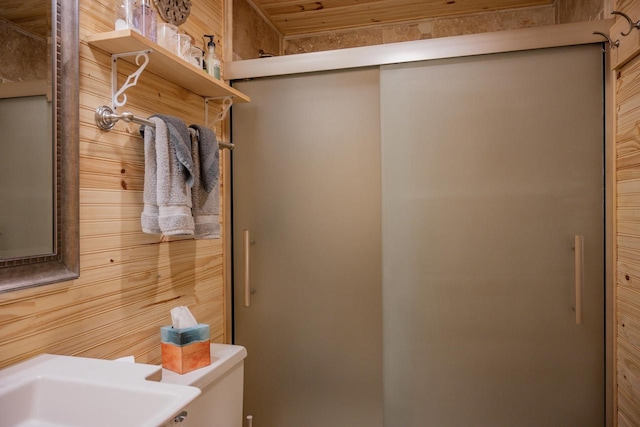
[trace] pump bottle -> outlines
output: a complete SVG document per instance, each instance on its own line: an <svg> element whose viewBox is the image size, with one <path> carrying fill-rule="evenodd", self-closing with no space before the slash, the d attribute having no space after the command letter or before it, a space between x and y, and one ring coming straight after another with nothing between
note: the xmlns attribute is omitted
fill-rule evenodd
<svg viewBox="0 0 640 427"><path fill-rule="evenodd" d="M209 41L207 45L206 66L207 73L217 79L221 79L221 63L215 52L215 44L213 40L215 36L211 35L205 35L203 36L209 38Z"/></svg>

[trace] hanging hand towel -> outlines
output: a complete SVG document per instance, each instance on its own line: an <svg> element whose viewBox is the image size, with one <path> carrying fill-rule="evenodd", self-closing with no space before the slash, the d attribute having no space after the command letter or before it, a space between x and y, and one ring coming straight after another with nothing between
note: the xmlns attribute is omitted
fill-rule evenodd
<svg viewBox="0 0 640 427"><path fill-rule="evenodd" d="M164 235L194 235L194 224L191 212L191 191L189 182L193 182L193 167L190 152L187 160L184 153L178 154L182 146L190 148L190 143L184 141L183 135L171 122L163 120L163 116L153 116L149 118L156 123L155 135L156 139L157 193L158 215L159 228ZM190 134L183 123L187 135Z"/></svg>
<svg viewBox="0 0 640 427"><path fill-rule="evenodd" d="M152 126L141 126L140 133L144 139L144 181L143 198L144 206L141 218L142 232L150 234L160 234L161 232L158 221L157 188L157 178L156 151L155 147L156 143L155 130ZM157 118L150 118L157 126L158 122L163 123L161 119Z"/></svg>
<svg viewBox="0 0 640 427"><path fill-rule="evenodd" d="M190 134L186 125L181 119L172 116L156 114L150 117L156 117L162 119L165 123L170 137L170 141L173 146L175 155L179 165L180 170L183 174L185 180L190 187L193 185L193 162L191 152L191 141Z"/></svg>
<svg viewBox="0 0 640 427"><path fill-rule="evenodd" d="M191 125L192 137L192 156L194 164L194 185L192 189L192 203L195 226L195 238L200 239L213 239L220 238L219 207L219 148L215 133L207 127L196 125Z"/></svg>

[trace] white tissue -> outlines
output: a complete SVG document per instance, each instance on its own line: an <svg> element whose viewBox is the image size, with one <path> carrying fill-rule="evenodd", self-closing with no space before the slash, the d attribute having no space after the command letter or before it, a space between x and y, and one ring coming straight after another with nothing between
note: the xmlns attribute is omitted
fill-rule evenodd
<svg viewBox="0 0 640 427"><path fill-rule="evenodd" d="M198 324L195 318L190 311L187 306L179 306L171 309L172 324L173 328L179 329L197 326Z"/></svg>
<svg viewBox="0 0 640 427"><path fill-rule="evenodd" d="M125 356L115 359L114 360L114 361L130 363L135 363L135 359L134 356Z"/></svg>

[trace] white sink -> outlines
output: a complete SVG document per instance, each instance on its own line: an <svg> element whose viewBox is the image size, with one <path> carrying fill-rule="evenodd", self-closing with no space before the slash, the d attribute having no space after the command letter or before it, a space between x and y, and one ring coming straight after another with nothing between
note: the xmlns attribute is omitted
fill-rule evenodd
<svg viewBox="0 0 640 427"><path fill-rule="evenodd" d="M200 394L200 390L194 387L161 383L147 379L162 372L160 366L63 356L43 355L0 371L0 427L16 426L23 427L111 427L115 426L146 427L159 427L174 418L183 408Z"/></svg>

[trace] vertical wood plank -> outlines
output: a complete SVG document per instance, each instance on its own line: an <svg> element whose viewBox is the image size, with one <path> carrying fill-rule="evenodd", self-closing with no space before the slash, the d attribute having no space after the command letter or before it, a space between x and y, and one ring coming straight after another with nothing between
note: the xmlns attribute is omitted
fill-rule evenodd
<svg viewBox="0 0 640 427"><path fill-rule="evenodd" d="M187 305L199 321L210 324L212 341L228 342L225 320L225 266L222 255L224 240L169 239L142 233L140 227L144 170L143 144L136 124L118 123L111 132L103 132L95 126L93 115L97 106L110 103L110 56L87 45L85 40L88 35L113 29L115 3L109 0L80 0L80 200L80 278L74 281L0 294L0 368L44 352L110 359L133 354L139 362L161 363L159 329L171 322L169 310L177 305ZM129 91L126 109L144 117L157 113L177 116L187 123L205 123L203 98L145 71L136 86ZM224 55L223 0L192 0L192 13L182 28L198 42L204 33L214 33L219 42L218 53ZM120 60L120 85L135 69ZM219 104L210 103L210 115L214 118L220 110ZM217 123L216 132L221 138L222 127ZM222 192L227 186L221 179Z"/></svg>
<svg viewBox="0 0 640 427"><path fill-rule="evenodd" d="M616 372L617 384L615 396L617 417L616 421L618 426L637 425L640 421L640 363L638 356L640 341L640 196L640 110L640 58L636 57L619 70L616 83L615 107L616 115L615 119L616 197L616 274L617 284L615 292L617 301L616 308L617 337L616 341Z"/></svg>

